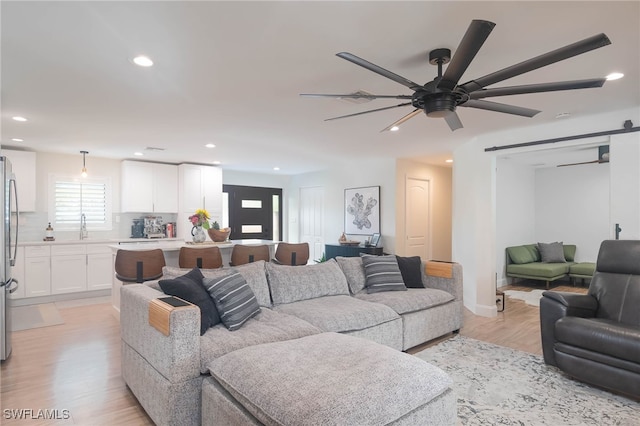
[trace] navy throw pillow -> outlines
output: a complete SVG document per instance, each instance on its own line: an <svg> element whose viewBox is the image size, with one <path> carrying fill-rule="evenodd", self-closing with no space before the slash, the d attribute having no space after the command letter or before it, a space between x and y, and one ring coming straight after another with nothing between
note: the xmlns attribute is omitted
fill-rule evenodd
<svg viewBox="0 0 640 426"><path fill-rule="evenodd" d="M398 264L404 283L407 288L424 288L421 271L421 258L418 256L406 257L396 256Z"/></svg>

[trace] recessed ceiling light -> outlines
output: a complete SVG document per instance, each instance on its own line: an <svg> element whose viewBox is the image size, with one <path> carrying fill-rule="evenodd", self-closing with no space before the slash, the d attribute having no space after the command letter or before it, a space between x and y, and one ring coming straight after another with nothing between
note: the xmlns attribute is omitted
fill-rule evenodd
<svg viewBox="0 0 640 426"><path fill-rule="evenodd" d="M567 112L563 112L556 114L555 118L558 119L565 118L571 116L571 113Z"/></svg>
<svg viewBox="0 0 640 426"><path fill-rule="evenodd" d="M453 159L448 159L444 161L447 163L453 163Z"/></svg>
<svg viewBox="0 0 640 426"><path fill-rule="evenodd" d="M399 127L398 126L394 126L389 129L389 130L394 132L399 130Z"/></svg>
<svg viewBox="0 0 640 426"><path fill-rule="evenodd" d="M21 122L24 122L29 121L25 118L20 116L16 116L12 117L13 120Z"/></svg>
<svg viewBox="0 0 640 426"><path fill-rule="evenodd" d="M25 140L18 138L12 138L11 140L15 142L22 142Z"/></svg>
<svg viewBox="0 0 640 426"><path fill-rule="evenodd" d="M142 156L145 155L141 152L134 152L134 156Z"/></svg>
<svg viewBox="0 0 640 426"><path fill-rule="evenodd" d="M150 67L153 65L153 61L148 57L143 55L141 55L134 58L133 57L133 62L137 65L143 67Z"/></svg>
<svg viewBox="0 0 640 426"><path fill-rule="evenodd" d="M621 78L625 75L622 73L615 72L606 76L606 79L607 81L616 80Z"/></svg>
<svg viewBox="0 0 640 426"><path fill-rule="evenodd" d="M274 167L273 170L278 171L281 169L278 167Z"/></svg>
<svg viewBox="0 0 640 426"><path fill-rule="evenodd" d="M216 145L211 143L209 143L205 145L205 147L210 148L215 148Z"/></svg>

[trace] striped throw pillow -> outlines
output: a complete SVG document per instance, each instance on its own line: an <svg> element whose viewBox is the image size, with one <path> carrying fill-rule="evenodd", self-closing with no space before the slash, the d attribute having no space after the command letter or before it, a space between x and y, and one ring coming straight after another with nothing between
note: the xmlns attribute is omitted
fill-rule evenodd
<svg viewBox="0 0 640 426"><path fill-rule="evenodd" d="M397 260L395 255L384 255L380 256L366 255L362 255L362 259L365 275L365 286L367 293L373 293L389 291L406 291L407 289L404 283L398 264Z"/></svg>
<svg viewBox="0 0 640 426"><path fill-rule="evenodd" d="M203 283L215 304L222 323L231 331L237 330L241 327L251 318L260 312L260 307L254 293L242 275L238 271L225 276L214 278L204 278Z"/></svg>

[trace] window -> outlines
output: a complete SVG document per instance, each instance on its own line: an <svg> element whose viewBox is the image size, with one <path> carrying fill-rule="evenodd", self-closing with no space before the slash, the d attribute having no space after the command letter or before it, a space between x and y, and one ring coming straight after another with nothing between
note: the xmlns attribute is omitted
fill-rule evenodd
<svg viewBox="0 0 640 426"><path fill-rule="evenodd" d="M49 219L55 229L60 230L80 230L81 215L85 215L88 230L112 230L111 193L111 179L107 177L100 177L82 178L60 175L50 175L49 182L50 186L49 199Z"/></svg>

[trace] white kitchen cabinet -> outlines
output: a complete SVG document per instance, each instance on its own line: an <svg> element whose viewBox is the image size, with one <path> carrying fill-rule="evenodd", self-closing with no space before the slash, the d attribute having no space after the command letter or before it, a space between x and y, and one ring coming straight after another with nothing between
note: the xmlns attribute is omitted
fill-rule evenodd
<svg viewBox="0 0 640 426"><path fill-rule="evenodd" d="M19 299L25 297L25 279L24 272L25 274L24 259L24 247L18 247L16 257L15 264L12 268L12 278L18 282L18 288L14 292L9 295L10 298L15 299Z"/></svg>
<svg viewBox="0 0 640 426"><path fill-rule="evenodd" d="M124 160L121 165L121 212L150 213L178 213L178 169L175 165L134 161Z"/></svg>
<svg viewBox="0 0 640 426"><path fill-rule="evenodd" d="M87 264L86 245L65 245L61 246L53 246L51 252L51 290L52 294L57 294L84 291L87 291Z"/></svg>
<svg viewBox="0 0 640 426"><path fill-rule="evenodd" d="M179 171L180 205L178 211L194 213L196 209L202 208L207 209L213 217L220 217L222 210L222 171L219 167L185 164L178 165Z"/></svg>
<svg viewBox="0 0 640 426"><path fill-rule="evenodd" d="M91 291L96 290L111 289L114 272L113 269L113 263L114 261L112 251L108 246L98 245L87 245L87 290Z"/></svg>
<svg viewBox="0 0 640 426"><path fill-rule="evenodd" d="M33 297L51 295L51 265L50 248L47 246L29 246L24 248L24 275L25 297Z"/></svg>
<svg viewBox="0 0 640 426"><path fill-rule="evenodd" d="M36 152L9 150L2 149L0 154L7 157L12 164L12 169L16 177L16 185L18 196L19 208L20 212L36 212Z"/></svg>

